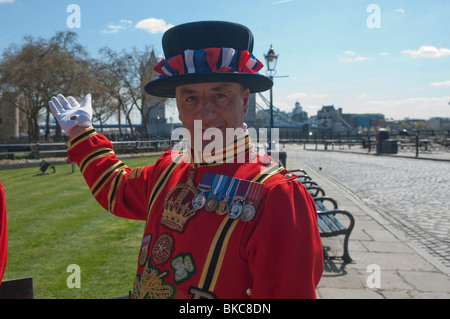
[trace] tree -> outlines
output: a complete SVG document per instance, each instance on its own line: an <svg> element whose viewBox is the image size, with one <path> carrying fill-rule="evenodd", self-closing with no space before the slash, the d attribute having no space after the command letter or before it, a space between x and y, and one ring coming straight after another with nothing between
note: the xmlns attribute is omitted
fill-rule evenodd
<svg viewBox="0 0 450 319"><path fill-rule="evenodd" d="M136 109L140 112L144 126L144 134L149 135L148 123L149 109L165 101L156 97L151 97L144 92L144 85L156 77L156 73L153 69L157 62L154 51L147 46L142 52L134 48L130 51L117 52L105 47L100 51L105 59L99 60L89 58L86 49L77 42L77 34L70 31L56 33L51 39L36 38L26 36L21 45L12 45L3 52L0 62L0 93L11 93L3 95L6 100L26 114L28 125L28 134L30 139L40 139L39 124L43 116L45 120L45 138L50 137L50 125L51 113L48 107L48 102L52 96L61 93L67 96L71 95L80 101L88 92L93 94L93 120L100 123L102 129L105 122L114 114L118 113L119 129L121 134L121 114L125 115L133 137L135 132L131 118L131 112ZM61 129L56 121L56 138L61 138Z"/></svg>
<svg viewBox="0 0 450 319"><path fill-rule="evenodd" d="M43 70L42 66L48 67L49 57L52 53L50 48L48 48L43 39L35 40L30 37L26 37L24 45L20 48L13 45L3 52L3 59L0 68L0 83L3 92L13 93L6 95L15 98L8 101L17 107L26 114L28 125L29 137L39 137L39 128L38 123L40 110L44 105L44 101L45 97L43 95L48 88L48 81L44 80L47 69Z"/></svg>
<svg viewBox="0 0 450 319"><path fill-rule="evenodd" d="M86 52L83 47L76 42L77 35L72 32L58 32L52 39L46 40L41 38L35 39L30 36L26 36L21 46L12 45L3 52L0 68L0 89L4 92L9 92L15 98L9 101L27 115L29 139L36 139L40 137L39 126L39 120L41 116L46 115L46 137L50 136L49 131L50 112L48 108L48 102L52 96L60 92L67 94L79 93L83 85L83 81L88 77L86 70Z"/></svg>
<svg viewBox="0 0 450 319"><path fill-rule="evenodd" d="M432 130L433 128L432 124L428 121L420 121L415 125L414 129L417 131L424 130Z"/></svg>
<svg viewBox="0 0 450 319"><path fill-rule="evenodd" d="M152 69L158 63L153 50L146 46L142 52L135 48L129 52L125 50L118 52L106 47L100 51L106 59L106 63L110 67L110 71L116 76L120 84L120 88L113 94L119 102L120 111L124 112L133 137L135 134L130 115L132 110L135 108L139 110L144 128L144 133L147 137L149 134L148 122L149 118L149 110L161 103L164 103L165 99L155 97L151 97L146 94L143 87L155 77L157 72Z"/></svg>
<svg viewBox="0 0 450 319"><path fill-rule="evenodd" d="M92 105L93 111L93 122L97 121L100 125L100 132L103 133L103 129L104 123L116 113L119 106L119 103L113 93L120 89L117 78L113 73L112 75L110 68L104 63L93 60L90 64L90 75L85 83L92 95L93 101Z"/></svg>
<svg viewBox="0 0 450 319"><path fill-rule="evenodd" d="M404 122L403 121L400 125L400 130L408 130L410 129L410 125L408 123Z"/></svg>
<svg viewBox="0 0 450 319"><path fill-rule="evenodd" d="M53 88L53 91L62 92L67 95L72 95L80 97L87 94L85 83L90 81L91 76L90 71L90 64L96 61L88 59L88 54L85 48L77 42L78 35L73 32L69 31L67 32L58 32L50 40L50 45L54 47L56 57L53 61L53 64L57 64L53 71L56 72L52 75L60 80ZM49 134L49 130L47 130L49 123L50 111L46 102L47 121L46 119L46 137L48 138ZM56 120L56 133L57 138L61 137L61 129Z"/></svg>

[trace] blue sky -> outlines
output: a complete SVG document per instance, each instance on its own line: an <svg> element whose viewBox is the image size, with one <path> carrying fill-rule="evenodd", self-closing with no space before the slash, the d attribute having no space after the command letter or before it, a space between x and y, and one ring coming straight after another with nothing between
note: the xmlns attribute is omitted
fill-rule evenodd
<svg viewBox="0 0 450 319"><path fill-rule="evenodd" d="M226 20L245 24L253 31L255 39L254 55L262 61L271 44L279 56L276 74L285 77L275 78L274 95L274 104L282 110L291 111L298 100L309 115L313 115L324 105L334 104L336 108L341 107L345 113L383 113L389 118L402 119L406 117L415 118L450 117L450 0L372 0L310 1L292 0L226 1L204 0L175 1L133 0L122 1L114 0L73 0L69 1L53 0L0 0L0 52L13 43L21 43L24 35L48 38L58 31L70 29L66 20L74 11L66 12L71 3L80 7L80 28L70 28L79 35L79 41L95 57L101 47L106 46L119 50L124 48L153 46L158 54L162 55L161 42L162 32L172 25L199 20Z"/></svg>

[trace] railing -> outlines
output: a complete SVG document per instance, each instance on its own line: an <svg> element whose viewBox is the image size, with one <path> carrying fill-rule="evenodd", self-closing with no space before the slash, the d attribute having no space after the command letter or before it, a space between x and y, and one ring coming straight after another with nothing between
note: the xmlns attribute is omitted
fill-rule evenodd
<svg viewBox="0 0 450 319"><path fill-rule="evenodd" d="M388 147L382 147L382 151L379 153L387 153L403 155L414 158L421 158L426 155L429 159L436 155L436 158L448 158L450 151L450 139L447 139L443 144L432 139L414 137L413 141L401 139L391 141L389 139L381 142L393 142L397 145L392 144ZM377 144L376 139L372 138L369 141L368 139L362 140L326 140L318 139L314 141L298 140L279 140L279 148L282 149L288 144L296 144L306 150L326 151L345 150L359 153L378 154Z"/></svg>
<svg viewBox="0 0 450 319"><path fill-rule="evenodd" d="M313 134L303 132L300 134L280 134L278 144L280 148L284 145L292 143L297 144L303 144L305 149L307 145L315 145L316 150L319 145L324 145L324 150L345 149L350 149L355 146L367 149L368 153L376 150L376 139L375 134L332 134L329 132L316 132ZM391 134L391 139L398 140L398 152L415 152L417 157L419 153L423 154L443 151L450 152L450 131L440 131L422 132L421 130L420 135L414 134L408 136L394 135ZM65 143L30 143L28 144L0 144L0 159L11 159L23 157L38 159L52 157L64 157L66 153ZM180 140L160 139L153 140L119 141L112 141L116 154L125 153L156 152L171 149ZM254 146L259 144L253 141Z"/></svg>
<svg viewBox="0 0 450 319"><path fill-rule="evenodd" d="M350 134L346 135L330 134L322 134L306 135L299 138L280 138L279 143L280 147L286 144L302 144L306 150L307 145L313 145L317 151L319 144L323 150L350 149L355 146L361 148L366 149L368 153L376 150L376 134ZM391 134L390 139L398 141L398 152L408 152L415 153L417 158L420 154L433 154L443 152L450 152L450 138L449 131L422 131L407 136L401 135L395 135Z"/></svg>
<svg viewBox="0 0 450 319"><path fill-rule="evenodd" d="M64 157L67 153L65 143L31 143L29 144L0 144L0 159L11 159L27 157L30 158L39 159L53 157ZM175 144L179 142L179 140L152 140L142 141L139 140L135 141L115 141L111 142L113 145L115 153L118 154L134 153L134 154L146 152L158 152L172 149Z"/></svg>

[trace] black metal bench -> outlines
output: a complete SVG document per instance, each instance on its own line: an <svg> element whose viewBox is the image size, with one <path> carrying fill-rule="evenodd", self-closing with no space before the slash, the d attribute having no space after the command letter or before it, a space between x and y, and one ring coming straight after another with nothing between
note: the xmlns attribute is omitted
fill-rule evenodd
<svg viewBox="0 0 450 319"><path fill-rule="evenodd" d="M293 173L298 172L304 173L302 175L298 175L298 180L304 185L315 201L318 217L318 225L321 238L332 237L344 235L343 252L343 256L330 256L324 252L325 258L328 260L341 259L346 263L352 263L356 262L350 257L348 246L349 238L355 223L354 217L347 211L339 209L336 201L332 198L328 196L325 196L325 191L307 175L304 170L292 170ZM348 219L348 226L345 226L336 216L343 216Z"/></svg>
<svg viewBox="0 0 450 319"><path fill-rule="evenodd" d="M326 256L326 259L332 260L333 259L342 259L346 263L354 263L354 260L350 256L348 246L350 235L354 227L355 223L353 215L347 211L338 209L337 203L332 198L325 196L320 196L318 197L313 197L314 201L315 201L318 215L318 224L321 237L332 237L340 235L344 235L343 252L343 256ZM345 226L338 220L337 215L344 216L349 220L348 226ZM330 210L324 203L325 201L331 201L334 207Z"/></svg>

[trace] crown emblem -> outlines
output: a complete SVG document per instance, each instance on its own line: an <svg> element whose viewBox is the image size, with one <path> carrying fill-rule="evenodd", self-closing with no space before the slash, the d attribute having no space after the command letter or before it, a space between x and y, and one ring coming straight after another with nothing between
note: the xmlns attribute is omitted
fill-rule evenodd
<svg viewBox="0 0 450 319"><path fill-rule="evenodd" d="M163 211L161 219L161 224L171 229L179 232L183 232L186 225L190 219L196 215L197 211L192 206L191 202L197 191L194 182L195 171L191 171L187 182L178 184L167 194L163 207Z"/></svg>

